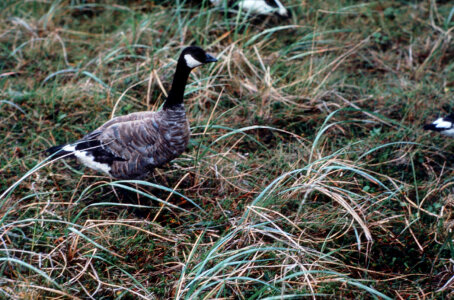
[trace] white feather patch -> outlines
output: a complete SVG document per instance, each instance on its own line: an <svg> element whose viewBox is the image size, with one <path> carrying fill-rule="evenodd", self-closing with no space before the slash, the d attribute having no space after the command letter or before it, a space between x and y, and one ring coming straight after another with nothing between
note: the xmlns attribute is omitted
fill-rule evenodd
<svg viewBox="0 0 454 300"><path fill-rule="evenodd" d="M71 152L76 150L74 145L71 145L69 144L65 146L61 149L64 151L66 151Z"/></svg>
<svg viewBox="0 0 454 300"><path fill-rule="evenodd" d="M186 65L191 68L194 68L198 66L202 65L202 62L201 62L196 59L191 55L190 54L186 54L185 53L184 58L186 62Z"/></svg>
<svg viewBox="0 0 454 300"><path fill-rule="evenodd" d="M434 124L436 128L443 128L448 129L452 127L452 122L444 120L443 118L440 118L436 120L432 123Z"/></svg>
<svg viewBox="0 0 454 300"><path fill-rule="evenodd" d="M81 163L92 169L102 172L106 173L110 176L110 171L111 169L109 165L101 163L95 161L93 156L88 154L86 151L75 151L74 154Z"/></svg>
<svg viewBox="0 0 454 300"><path fill-rule="evenodd" d="M250 13L257 14L270 14L274 12L276 12L280 15L285 16L287 15L287 10L278 0L274 0L278 7L273 7L269 5L263 0L244 0L239 3L240 7L244 10Z"/></svg>
<svg viewBox="0 0 454 300"><path fill-rule="evenodd" d="M445 130L439 132L442 134L450 137L454 137L454 129L449 129Z"/></svg>
<svg viewBox="0 0 454 300"><path fill-rule="evenodd" d="M277 0L274 0L276 4L277 4L279 8L278 10L278 14L280 14L282 16L287 16L288 14L288 13L287 9L283 6L281 2Z"/></svg>

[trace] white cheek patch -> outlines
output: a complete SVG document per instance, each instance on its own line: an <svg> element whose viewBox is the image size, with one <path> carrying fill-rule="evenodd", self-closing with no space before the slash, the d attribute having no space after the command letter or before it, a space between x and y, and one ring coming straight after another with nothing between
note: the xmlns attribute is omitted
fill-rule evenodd
<svg viewBox="0 0 454 300"><path fill-rule="evenodd" d="M95 161L93 156L92 155L88 155L86 151L75 151L74 154L81 163L92 169L102 172L107 173L109 176L111 168L106 164L100 163Z"/></svg>
<svg viewBox="0 0 454 300"><path fill-rule="evenodd" d="M452 127L452 122L446 121L442 118L440 118L433 122L433 124L434 124L436 128L444 128L448 129Z"/></svg>
<svg viewBox="0 0 454 300"><path fill-rule="evenodd" d="M201 62L196 59L191 55L190 54L186 54L185 56L184 54L184 58L186 62L186 65L190 68L194 68L198 66L202 65L202 62Z"/></svg>

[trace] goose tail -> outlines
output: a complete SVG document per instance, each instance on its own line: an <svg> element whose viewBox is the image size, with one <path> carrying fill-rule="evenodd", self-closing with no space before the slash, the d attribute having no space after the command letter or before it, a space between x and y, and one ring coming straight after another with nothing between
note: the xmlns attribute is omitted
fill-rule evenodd
<svg viewBox="0 0 454 300"><path fill-rule="evenodd" d="M443 129L441 128L437 128L435 124L431 123L433 124L428 124L424 125L423 129L425 130L440 131Z"/></svg>
<svg viewBox="0 0 454 300"><path fill-rule="evenodd" d="M74 146L67 144L63 145L55 146L49 148L45 151L47 155L51 156L52 159L56 159L62 157L69 158L67 157L72 157L75 149L70 149L73 148L74 148Z"/></svg>

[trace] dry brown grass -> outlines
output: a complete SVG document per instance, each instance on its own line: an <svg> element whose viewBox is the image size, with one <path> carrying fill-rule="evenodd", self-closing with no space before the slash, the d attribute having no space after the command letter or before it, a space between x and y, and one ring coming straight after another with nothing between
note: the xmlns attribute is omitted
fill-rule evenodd
<svg viewBox="0 0 454 300"><path fill-rule="evenodd" d="M90 1L6 1L0 5L0 136L2 140L0 159L1 192L9 191L0 196L0 297L16 299L60 298L93 299L155 298L200 299L397 298L433 299L452 296L452 142L420 131L422 123L450 110L453 88L452 8L446 3L427 2L411 4L388 2L353 4L330 1L312 3L286 1L293 9L295 17L286 24L254 24L214 9L170 2L111 2L100 4ZM191 144L187 152L143 182L117 182L84 169L72 162L43 162L42 149L76 139L114 116L147 109L158 110L169 88L176 58L183 47L195 43L218 56L219 63L192 73L185 100L192 130ZM124 189L138 190L140 195L118 201L117 196Z"/></svg>

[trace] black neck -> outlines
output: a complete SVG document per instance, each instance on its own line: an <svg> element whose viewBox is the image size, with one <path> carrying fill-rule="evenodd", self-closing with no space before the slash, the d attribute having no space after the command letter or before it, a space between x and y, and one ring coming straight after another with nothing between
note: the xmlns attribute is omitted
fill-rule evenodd
<svg viewBox="0 0 454 300"><path fill-rule="evenodd" d="M164 104L164 109L168 109L183 103L184 93L185 88L191 69L186 66L184 60L180 59L178 62L174 76L171 89L170 90L167 99Z"/></svg>

